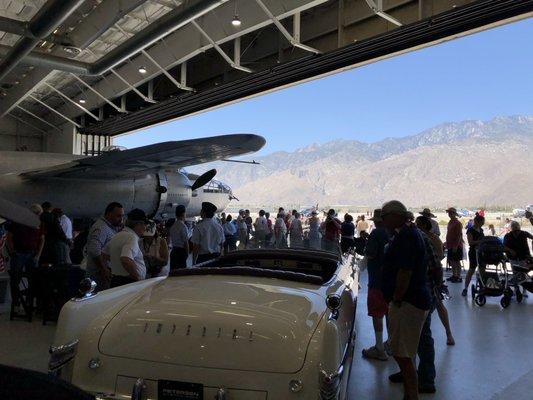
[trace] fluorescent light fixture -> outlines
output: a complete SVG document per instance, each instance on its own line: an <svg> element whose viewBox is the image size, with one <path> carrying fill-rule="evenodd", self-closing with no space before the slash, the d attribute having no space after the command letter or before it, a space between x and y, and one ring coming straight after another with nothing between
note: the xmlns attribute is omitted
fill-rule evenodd
<svg viewBox="0 0 533 400"><path fill-rule="evenodd" d="M79 103L81 104L85 104L86 102L86 100L84 99L79 99Z"/></svg>
<svg viewBox="0 0 533 400"><path fill-rule="evenodd" d="M237 27L241 26L241 21L238 16L239 15L235 15L232 21L231 20L231 24L235 27Z"/></svg>
<svg viewBox="0 0 533 400"><path fill-rule="evenodd" d="M146 74L147 73L147 69L143 66L141 66L140 68L139 66L138 72L142 74Z"/></svg>

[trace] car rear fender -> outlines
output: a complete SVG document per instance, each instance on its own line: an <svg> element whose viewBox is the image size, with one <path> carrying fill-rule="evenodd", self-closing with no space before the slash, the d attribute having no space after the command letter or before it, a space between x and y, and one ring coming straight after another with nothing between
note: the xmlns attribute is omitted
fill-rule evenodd
<svg viewBox="0 0 533 400"><path fill-rule="evenodd" d="M83 334L92 321L99 317L101 321L106 323L114 317L121 309L138 296L142 294L144 290L159 283L163 278L154 278L103 291L98 293L94 296L81 301L71 300L66 303L61 310L53 343L53 346L60 346L79 339Z"/></svg>

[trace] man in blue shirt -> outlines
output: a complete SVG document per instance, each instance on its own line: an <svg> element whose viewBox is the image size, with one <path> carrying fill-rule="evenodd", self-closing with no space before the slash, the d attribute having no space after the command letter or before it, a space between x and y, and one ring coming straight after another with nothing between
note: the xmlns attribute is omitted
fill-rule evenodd
<svg viewBox="0 0 533 400"><path fill-rule="evenodd" d="M400 368L404 381L405 398L412 400L418 400L418 382L416 368L414 361L416 355L422 328L431 305L431 299L427 284L427 257L423 238L416 226L409 221L409 213L406 208L401 202L394 200L384 204L382 208L382 217L384 225L391 233L392 237L385 250L382 278L382 289L385 300L389 302L389 344L393 355Z"/></svg>

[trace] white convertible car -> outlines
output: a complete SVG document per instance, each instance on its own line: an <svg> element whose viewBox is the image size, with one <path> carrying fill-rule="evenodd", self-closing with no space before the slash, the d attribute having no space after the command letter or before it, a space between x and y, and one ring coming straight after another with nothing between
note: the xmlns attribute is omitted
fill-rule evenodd
<svg viewBox="0 0 533 400"><path fill-rule="evenodd" d="M84 296L70 301L62 308L54 343L51 348L50 371L101 399L218 400L345 399L353 353L355 333L354 325L358 290L358 269L353 256L341 256L319 251L258 249L234 252L200 266L179 271L167 278L156 278L93 294L88 287Z"/></svg>

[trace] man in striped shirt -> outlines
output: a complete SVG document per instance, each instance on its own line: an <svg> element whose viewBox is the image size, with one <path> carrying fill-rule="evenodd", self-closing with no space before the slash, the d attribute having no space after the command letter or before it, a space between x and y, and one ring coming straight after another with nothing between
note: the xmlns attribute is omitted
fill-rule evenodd
<svg viewBox="0 0 533 400"><path fill-rule="evenodd" d="M124 216L124 210L122 205L116 202L112 202L107 206L103 216L98 219L91 227L88 236L86 247L87 271L92 279L97 283L97 290L104 290L110 288L111 276L111 272L102 259L102 251L109 241L122 229Z"/></svg>

